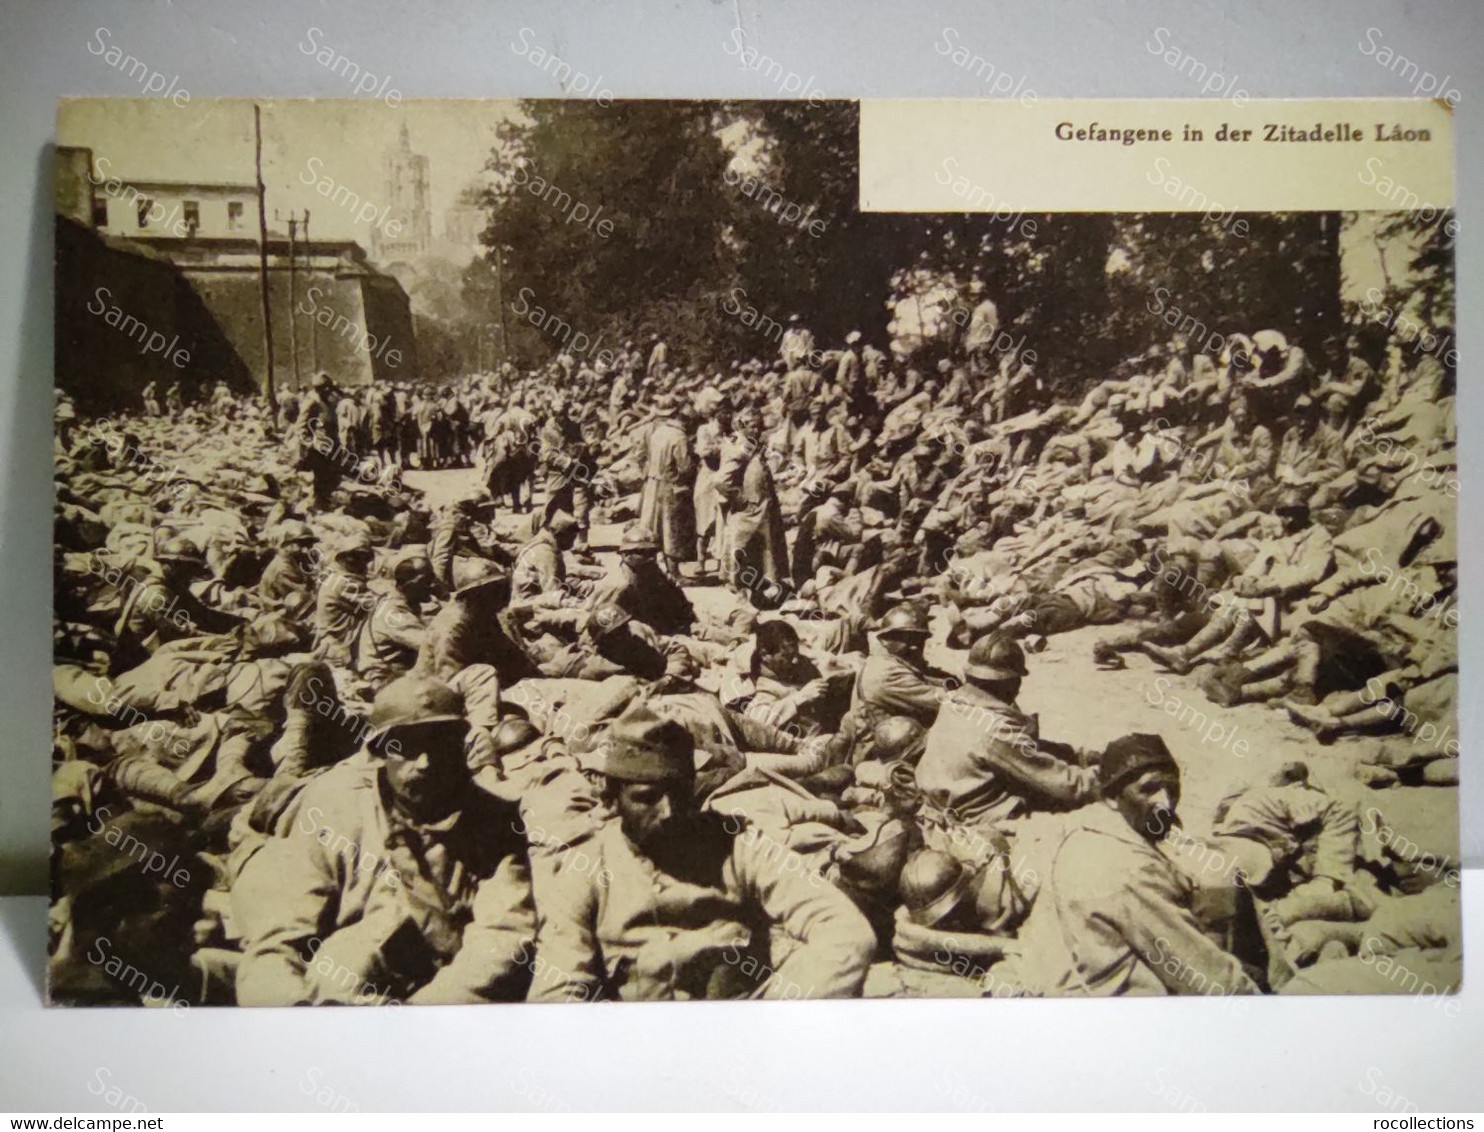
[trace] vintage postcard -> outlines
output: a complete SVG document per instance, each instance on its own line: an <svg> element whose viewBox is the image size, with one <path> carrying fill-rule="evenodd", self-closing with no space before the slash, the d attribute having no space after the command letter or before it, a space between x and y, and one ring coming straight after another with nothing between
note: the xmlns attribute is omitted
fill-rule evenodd
<svg viewBox="0 0 1484 1132"><path fill-rule="evenodd" d="M55 620L50 1001L154 1006L1160 995L1415 994L1450 1007L1460 979L1453 122L1442 100L828 101L626 101L580 74L565 101L415 101L371 84L359 100L78 99L61 103L56 137Z"/></svg>

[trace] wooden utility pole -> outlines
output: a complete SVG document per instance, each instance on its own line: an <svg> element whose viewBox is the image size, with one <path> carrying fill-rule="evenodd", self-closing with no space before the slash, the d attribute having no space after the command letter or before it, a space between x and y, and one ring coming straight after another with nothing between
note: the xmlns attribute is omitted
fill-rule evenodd
<svg viewBox="0 0 1484 1132"><path fill-rule="evenodd" d="M295 262L296 252L296 240L298 221L291 212L288 220L289 240L289 265L291 350L293 362L294 390L301 389L301 380L299 364L299 350L297 330L297 308Z"/></svg>
<svg viewBox="0 0 1484 1132"><path fill-rule="evenodd" d="M306 209L304 213L303 228L306 262L306 270L312 288L313 282L313 254L310 239L310 210ZM317 320L311 316L310 334L311 342L311 368L314 373L318 373L317 340Z"/></svg>
<svg viewBox="0 0 1484 1132"><path fill-rule="evenodd" d="M277 405L274 376L273 342L268 274L268 239L265 204L265 187L262 174L262 146L260 106L254 104L255 162L260 244L259 249L259 269L264 348L266 369L266 398L269 408L276 413Z"/></svg>

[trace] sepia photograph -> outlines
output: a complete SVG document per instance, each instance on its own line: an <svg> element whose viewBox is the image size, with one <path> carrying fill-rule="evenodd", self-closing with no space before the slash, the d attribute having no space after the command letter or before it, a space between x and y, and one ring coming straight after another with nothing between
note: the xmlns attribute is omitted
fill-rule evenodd
<svg viewBox="0 0 1484 1132"><path fill-rule="evenodd" d="M1237 211L1155 150L1144 160L1172 211L1030 212L1001 202L953 157L927 173L962 211L864 211L860 109L753 55L795 101L621 99L534 34L512 40L517 62L562 75L572 97L498 102L408 99L310 29L296 47L360 100L68 99L59 104L55 153L55 505L49 1002L67 1006L382 1005L731 999L1230 996L1238 1018L1257 995L1423 995L1447 1012L1461 980L1454 217L1371 165L1369 210ZM1143 144L1091 114L1056 127L1069 144Z"/></svg>

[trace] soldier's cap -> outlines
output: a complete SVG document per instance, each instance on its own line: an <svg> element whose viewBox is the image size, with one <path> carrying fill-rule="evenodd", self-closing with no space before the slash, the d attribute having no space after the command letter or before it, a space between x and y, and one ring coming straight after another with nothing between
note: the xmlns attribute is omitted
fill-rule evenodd
<svg viewBox="0 0 1484 1132"><path fill-rule="evenodd" d="M281 547L299 544L313 544L316 540L316 536L308 524L300 520L289 520L280 524L276 533L275 543Z"/></svg>
<svg viewBox="0 0 1484 1132"><path fill-rule="evenodd" d="M1179 767L1161 737L1157 734L1135 733L1114 740L1108 744L1101 757L1098 774L1100 792L1105 796L1115 793L1129 781L1151 770L1167 771L1179 778Z"/></svg>
<svg viewBox="0 0 1484 1132"><path fill-rule="evenodd" d="M584 623L585 631L595 641L599 641L628 623L629 615L618 604L607 603L591 610Z"/></svg>
<svg viewBox="0 0 1484 1132"><path fill-rule="evenodd" d="M344 537L334 551L334 557L340 558L352 555L373 556L375 552L373 543L368 532L358 531Z"/></svg>
<svg viewBox="0 0 1484 1132"><path fill-rule="evenodd" d="M369 726L368 745L373 751L384 753L384 742L394 731L437 724L467 730L463 697L449 685L437 679L414 673L409 673L389 683L375 697L368 721Z"/></svg>
<svg viewBox="0 0 1484 1132"><path fill-rule="evenodd" d="M330 384L330 379L329 374L325 371L320 371L314 375L311 383L312 387L316 389L326 387Z"/></svg>
<svg viewBox="0 0 1484 1132"><path fill-rule="evenodd" d="M623 782L654 783L689 779L694 777L694 742L687 729L675 720L661 720L647 704L640 704L624 714L610 728L605 740L601 767L603 775Z"/></svg>
<svg viewBox="0 0 1484 1132"><path fill-rule="evenodd" d="M853 344L861 340L862 336L858 330L851 330L846 336L844 341L848 344Z"/></svg>
<svg viewBox="0 0 1484 1132"><path fill-rule="evenodd" d="M1024 652L1020 645L1012 639L995 633L989 633L975 641L969 652L965 670L966 677L987 681L1002 681L1023 677L1028 673Z"/></svg>
<svg viewBox="0 0 1484 1132"><path fill-rule="evenodd" d="M904 905L910 920L919 926L930 927L940 922L971 895L973 877L959 863L947 854L931 849L922 849L911 857L902 868L899 885Z"/></svg>
<svg viewBox="0 0 1484 1132"><path fill-rule="evenodd" d="M654 552L658 550L658 543L649 535L636 526L631 526L625 533L620 543L619 550L621 554Z"/></svg>

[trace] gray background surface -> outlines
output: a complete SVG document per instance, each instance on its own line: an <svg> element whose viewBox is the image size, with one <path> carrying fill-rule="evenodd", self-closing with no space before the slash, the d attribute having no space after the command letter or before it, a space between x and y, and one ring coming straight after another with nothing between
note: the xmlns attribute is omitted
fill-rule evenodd
<svg viewBox="0 0 1484 1132"><path fill-rule="evenodd" d="M0 8L0 248L0 612L0 893L45 891L50 682L51 141L59 96L139 94L138 85L86 50L98 26L109 27L115 43L204 96L345 96L346 82L296 49L309 26L366 70L390 74L405 97L560 96L556 82L510 50L520 28L622 97L774 97L776 88L723 50L733 27L832 97L985 96L986 86L933 51L944 28L1041 97L1197 97L1198 86L1147 49L1155 29L1256 97L1408 96L1412 86L1362 51L1367 30L1458 88L1460 423L1463 684L1475 689L1481 638L1473 619L1484 560L1472 505L1480 396L1472 387L1481 264L1474 228L1480 171L1484 4L1330 1L1245 3L904 3L871 0L512 3L103 2L7 0ZM1167 1084L1208 1107L1375 1107L1376 1080L1434 1111L1482 1094L1462 1056L1479 1048L1481 995L1464 996L1463 1023L1417 1002L1254 1003L1242 1018L1223 1004L995 1004L992 1023L983 1003L813 1004L741 1012L723 1003L675 1011L639 1010L497 1009L466 1025L418 1010L415 1034L391 1012L298 1015L287 1039L280 1015L256 1011L235 1022L201 1010L185 1031L154 1012L34 1013L39 901L4 901L12 954L0 953L0 1004L28 1015L0 1022L0 1044L18 1043L25 1059L0 1054L0 1107L89 1108L96 1060L64 1053L105 1041L139 1066L113 1078L155 1109L313 1105L300 1087L314 1064L361 1107L593 1105L870 1106L1171 1108ZM1484 862L1484 777L1465 768L1462 838L1471 872ZM391 1041L407 1050L403 1073L377 1074L361 1043ZM1460 730L1468 762L1479 732L1479 696L1464 697ZM238 1071L215 1087L199 1072L228 1058ZM1140 1068L1123 1072L1124 1046L1146 1046ZM240 1063L220 1043L228 1025L243 1051ZM1003 1072L973 1074L997 1056ZM66 1056L65 1092L53 1059ZM1015 1051L992 1039L1015 1031Z"/></svg>

